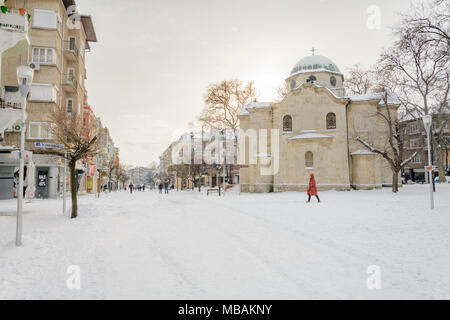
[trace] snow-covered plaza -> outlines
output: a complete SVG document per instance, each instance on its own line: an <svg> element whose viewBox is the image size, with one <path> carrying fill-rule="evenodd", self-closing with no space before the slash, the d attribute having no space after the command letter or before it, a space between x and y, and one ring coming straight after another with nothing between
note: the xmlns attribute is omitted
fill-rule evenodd
<svg viewBox="0 0 450 320"><path fill-rule="evenodd" d="M79 219L71 220L61 213L62 201L36 201L25 205L24 224L24 247L15 248L15 201L0 201L0 299L384 299L450 299L450 184L437 186L436 211L429 211L428 185L407 186L395 195L388 189L374 191L324 192L320 194L323 202L306 204L305 194L295 193L252 195L232 191L224 197L207 197L197 192L173 192L168 196L152 192L130 194L126 192L111 193L96 199L92 196L80 197ZM72 266L80 267L81 290L70 290L67 285ZM375 269L381 288L374 288L367 284Z"/></svg>

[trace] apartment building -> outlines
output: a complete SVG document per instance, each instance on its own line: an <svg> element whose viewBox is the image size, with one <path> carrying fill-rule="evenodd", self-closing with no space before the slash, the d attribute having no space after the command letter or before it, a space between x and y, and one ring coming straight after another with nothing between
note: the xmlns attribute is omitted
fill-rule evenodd
<svg viewBox="0 0 450 320"><path fill-rule="evenodd" d="M91 17L86 15L80 15L78 21L72 13L72 6L76 5L75 0L9 0L8 5L14 7L25 8L32 16L29 32L30 43L28 51L21 55L2 58L2 85L13 97L17 89L16 67L20 65L28 65L35 69L34 79L31 88L27 106L26 137L25 150L34 151L38 149L45 152L42 146L52 142L50 116L57 106L65 108L69 114L82 113L87 100L87 95L85 84L87 77L85 62L86 55L90 50L90 43L98 41ZM56 198L60 192L63 184L62 178L63 162L60 158L47 154L34 154L33 159L36 165L37 177L37 185L36 196L40 198ZM20 129L13 125L10 130L6 130L3 144L11 146L19 146ZM80 162L78 174L84 173L86 169Z"/></svg>
<svg viewBox="0 0 450 320"><path fill-rule="evenodd" d="M18 90L10 90L14 92L5 92L5 88L1 86L1 60L3 55L5 57L17 55L25 51L29 44L29 39L28 34L29 24L28 13L22 8L16 8L9 4L7 5L4 0L0 0L0 4L3 8L0 12L0 104L0 200L7 199L11 197L13 193L14 177L14 171L17 160L10 154L18 148L13 146L6 146L4 143L4 130L11 128L16 121L21 118L22 112L22 99L17 93ZM20 127L15 126L13 130L20 130Z"/></svg>
<svg viewBox="0 0 450 320"><path fill-rule="evenodd" d="M413 159L411 163L406 166L404 172L406 179L416 182L427 182L427 176L425 173L425 168L428 164L428 152L427 135L423 125L422 119L410 119L401 123L401 129L404 134L405 158L412 156L416 152L418 152L417 156ZM447 144L443 151L442 158L446 169L450 172L450 164L449 160L450 152L448 148L450 147L450 114L433 115L433 134L436 134L438 127L438 123L441 123L443 119L447 119L444 129L444 134L447 141ZM432 161L435 166L436 164L436 151L432 149Z"/></svg>

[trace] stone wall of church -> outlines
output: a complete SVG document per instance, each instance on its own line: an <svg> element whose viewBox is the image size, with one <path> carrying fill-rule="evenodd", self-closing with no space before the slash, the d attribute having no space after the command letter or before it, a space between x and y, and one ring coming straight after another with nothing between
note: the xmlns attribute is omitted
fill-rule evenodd
<svg viewBox="0 0 450 320"><path fill-rule="evenodd" d="M364 101L354 102L349 105L348 119L349 131L349 139L350 153L363 149L367 149L361 143L356 140L358 136L368 142L377 146L378 148L383 149L388 140L389 134L389 129L386 122L377 112L379 110L386 115L386 108L379 109L378 100L372 101ZM374 162L375 184L377 188L381 186L390 186L392 182L392 172L388 163L381 155L376 155ZM359 185L364 184L369 185L374 183L369 180L365 181L352 181L352 185ZM397 117L397 107L391 106L390 108L392 117ZM352 166L351 170L354 170L352 161Z"/></svg>
<svg viewBox="0 0 450 320"><path fill-rule="evenodd" d="M273 174L267 174L263 168L268 166L262 162L263 158L259 157L255 158L256 163L251 163L250 154L250 138L246 138L245 150L246 162L244 166L241 170L240 180L241 188L241 192L260 193L273 192ZM256 144L257 148L256 155L263 153L270 154L271 150L271 140L272 118L272 108L262 108L258 109L252 109L249 116L240 117L241 130L248 131L249 136L256 137ZM267 150L262 150L259 145L260 136L266 133L267 137ZM254 131L254 136L250 131L249 130Z"/></svg>
<svg viewBox="0 0 450 320"><path fill-rule="evenodd" d="M292 92L278 105L274 109L274 128L280 129L280 168L274 179L274 192L293 191L305 191L308 185L310 174L315 174L319 190L328 190L332 189L343 190L350 190L350 185L347 140L345 101L333 98L327 90L313 85L305 85L300 89ZM315 130L317 134L322 134L333 138L328 138L297 140L288 139L300 135L307 130ZM289 133L283 133L282 121L285 114L293 117L293 131ZM337 122L337 129L327 130L326 116L329 112L335 113ZM306 167L305 155L309 150L314 156L314 168Z"/></svg>
<svg viewBox="0 0 450 320"><path fill-rule="evenodd" d="M312 75L317 79L315 83L318 85L330 88L331 90L343 87L343 83L344 81L343 76L335 73L324 71L320 71L322 72L300 73L292 76L286 79L286 81L288 88L292 89L293 84L294 86L293 80L295 83L295 88L307 82L308 78ZM331 82L331 77L335 77L336 82L334 86ZM338 91L337 94L339 96L344 96L343 91ZM338 93L342 92L342 94Z"/></svg>

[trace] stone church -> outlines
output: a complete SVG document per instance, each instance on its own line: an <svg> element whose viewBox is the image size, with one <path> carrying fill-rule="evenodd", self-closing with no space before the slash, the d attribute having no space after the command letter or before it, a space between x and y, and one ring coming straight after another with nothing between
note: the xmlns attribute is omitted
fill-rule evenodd
<svg viewBox="0 0 450 320"><path fill-rule="evenodd" d="M268 150L259 147L256 164L249 164L248 160L250 156L249 143L245 147L246 165L242 165L240 174L241 192L257 193L293 191L305 191L308 186L310 174L314 172L319 190L329 190L372 189L390 185L392 180L392 173L386 160L380 156L367 150L356 138L358 136L378 145L387 139L388 126L376 114L377 110L385 112L388 107L396 117L400 103L394 94L389 94L386 104L384 94L346 95L343 75L335 63L328 58L313 54L302 59L295 65L286 81L289 89L287 95L279 102L249 104L243 108L239 116L241 129L245 131L252 130L259 132L267 130ZM278 135L277 147L274 147L272 134Z"/></svg>

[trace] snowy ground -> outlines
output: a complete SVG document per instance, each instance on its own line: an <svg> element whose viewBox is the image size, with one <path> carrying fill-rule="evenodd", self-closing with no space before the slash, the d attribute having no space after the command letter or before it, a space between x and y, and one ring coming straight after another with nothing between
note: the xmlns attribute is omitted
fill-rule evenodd
<svg viewBox="0 0 450 320"><path fill-rule="evenodd" d="M429 212L427 186L406 186L397 196L387 189L379 191L327 192L321 194L324 203L305 204L305 195L294 193L259 195L239 195L235 192L223 198L205 196L196 192L173 192L168 196L150 192L131 195L125 192L106 195L99 200L89 196L80 198L80 218L72 221L60 213L61 201L37 201L26 205L24 219L24 248L14 247L15 219L13 201L0 202L0 299L321 299L418 299L450 298L450 185L440 186L436 195L437 211ZM82 290L69 290L66 285L67 270L72 264L81 267ZM381 268L381 290L368 290L367 285L367 268L374 265Z"/></svg>

